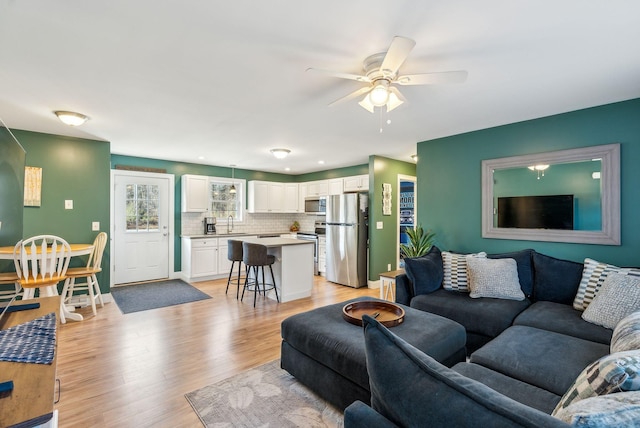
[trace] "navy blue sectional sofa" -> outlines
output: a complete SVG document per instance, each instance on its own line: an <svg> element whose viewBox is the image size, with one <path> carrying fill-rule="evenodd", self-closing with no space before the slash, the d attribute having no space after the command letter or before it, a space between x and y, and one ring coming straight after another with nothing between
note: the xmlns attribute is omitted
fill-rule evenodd
<svg viewBox="0 0 640 428"><path fill-rule="evenodd" d="M490 387L502 400L505 396L535 411L531 415L532 426L558 426L549 415L583 369L592 362L609 353L612 330L585 321L581 318L582 312L574 309L572 304L582 278L583 264L554 258L529 249L510 253L487 255L488 258L510 258L516 261L520 286L526 298L520 301L491 298L471 298L468 293L442 289L442 257L438 247L432 247L430 253L422 259L424 263L412 266L405 274L396 278L396 301L400 303L453 320L464 326L467 334L467 361L456 364L443 375L446 380L453 376L460 382L472 381ZM366 423L378 424L380 415L362 403L355 403L345 413L346 426L373 426ZM438 396L426 393L422 401L435 400L445 409L451 404L439 400ZM441 425L434 420L429 426L455 426L444 418ZM506 426L527 426L511 421Z"/></svg>

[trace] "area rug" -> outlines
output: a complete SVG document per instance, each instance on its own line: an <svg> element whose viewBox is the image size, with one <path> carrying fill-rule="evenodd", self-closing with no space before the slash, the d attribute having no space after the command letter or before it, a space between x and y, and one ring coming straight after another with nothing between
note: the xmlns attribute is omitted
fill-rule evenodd
<svg viewBox="0 0 640 428"><path fill-rule="evenodd" d="M343 413L316 395L300 383L286 371L280 368L280 361L276 360L184 395L207 428L235 427L261 428L290 427L343 427Z"/></svg>
<svg viewBox="0 0 640 428"><path fill-rule="evenodd" d="M163 281L116 287L111 288L111 294L120 310L124 314L142 311L192 302L211 298L211 297L194 287L180 280L169 280Z"/></svg>

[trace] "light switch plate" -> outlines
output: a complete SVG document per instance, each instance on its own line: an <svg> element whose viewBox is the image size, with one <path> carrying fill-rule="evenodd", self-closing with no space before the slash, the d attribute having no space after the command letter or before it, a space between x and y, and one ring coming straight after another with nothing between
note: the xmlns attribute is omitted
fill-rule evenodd
<svg viewBox="0 0 640 428"><path fill-rule="evenodd" d="M100 229L100 222L95 221L93 222L92 223L92 231L99 231Z"/></svg>
<svg viewBox="0 0 640 428"><path fill-rule="evenodd" d="M65 200L65 209L69 210L73 209L73 200Z"/></svg>
<svg viewBox="0 0 640 428"><path fill-rule="evenodd" d="M382 221L378 221L376 224L376 229L383 229L383 223Z"/></svg>

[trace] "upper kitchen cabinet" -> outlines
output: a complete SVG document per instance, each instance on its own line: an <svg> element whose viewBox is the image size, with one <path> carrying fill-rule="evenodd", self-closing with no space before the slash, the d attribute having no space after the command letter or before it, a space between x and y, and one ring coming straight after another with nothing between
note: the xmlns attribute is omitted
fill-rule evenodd
<svg viewBox="0 0 640 428"><path fill-rule="evenodd" d="M299 183L284 183L284 212L293 213L304 212L304 206L302 206L302 210L300 210L299 197Z"/></svg>
<svg viewBox="0 0 640 428"><path fill-rule="evenodd" d="M344 192L354 192L369 191L369 177L368 173L363 175L353 176L344 178L344 184L343 188Z"/></svg>
<svg viewBox="0 0 640 428"><path fill-rule="evenodd" d="M285 184L277 182L270 182L253 180L248 182L248 191L247 195L248 201L247 208L249 213L280 213L285 212ZM293 206L297 209L297 197Z"/></svg>
<svg viewBox="0 0 640 428"><path fill-rule="evenodd" d="M343 193L344 182L344 178L337 178L335 179L330 179L328 182L328 194L331 195L339 195Z"/></svg>
<svg viewBox="0 0 640 428"><path fill-rule="evenodd" d="M208 177L195 175L182 175L181 178L182 212L206 212L209 204L208 183Z"/></svg>
<svg viewBox="0 0 640 428"><path fill-rule="evenodd" d="M306 182L307 189L306 194L307 197L320 196L328 196L328 180L319 180L317 181Z"/></svg>

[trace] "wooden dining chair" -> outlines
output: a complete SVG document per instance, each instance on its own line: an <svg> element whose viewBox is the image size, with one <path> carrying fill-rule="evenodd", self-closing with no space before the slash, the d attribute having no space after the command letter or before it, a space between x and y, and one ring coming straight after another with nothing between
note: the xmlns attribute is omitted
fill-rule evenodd
<svg viewBox="0 0 640 428"><path fill-rule="evenodd" d="M23 300L35 298L35 290L38 289L41 297L58 295L56 286L61 281L65 280L71 253L69 244L62 238L52 235L38 235L18 242L14 248L13 256L16 273L18 277L18 283L23 290Z"/></svg>
<svg viewBox="0 0 640 428"><path fill-rule="evenodd" d="M97 315L96 306L96 298L103 308L104 304L96 274L102 271L101 266L104 251L108 238L106 232L100 232L95 239L93 245L93 250L88 259L86 267L75 267L67 269L66 275L67 277L62 293L63 299L65 304L69 304L71 299L74 295L74 292L87 292L94 316ZM86 282L76 283L76 279L84 278Z"/></svg>
<svg viewBox="0 0 640 428"><path fill-rule="evenodd" d="M4 287L0 291L0 301L9 300L16 296L20 294L20 286L18 282L19 278L16 272L7 272L5 273L0 273L0 286L4 286L13 285L13 290L9 287Z"/></svg>

